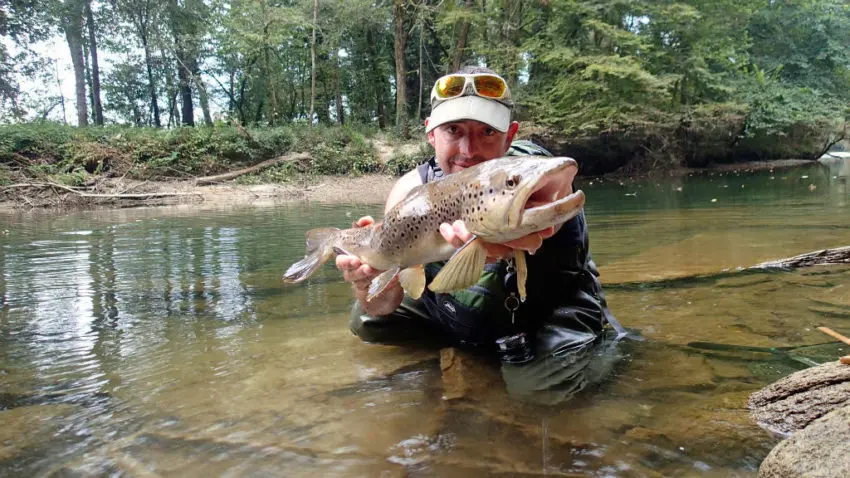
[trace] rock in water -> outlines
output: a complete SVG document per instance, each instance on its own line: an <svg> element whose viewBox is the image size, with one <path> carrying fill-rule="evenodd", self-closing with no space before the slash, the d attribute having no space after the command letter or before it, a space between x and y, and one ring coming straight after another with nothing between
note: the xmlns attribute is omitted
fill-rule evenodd
<svg viewBox="0 0 850 478"><path fill-rule="evenodd" d="M449 347L440 350L440 362L444 391L443 398L448 400L463 398L482 398L496 390L503 390L504 388L498 367L486 360L467 352L462 351L453 347Z"/></svg>
<svg viewBox="0 0 850 478"><path fill-rule="evenodd" d="M754 419L762 427L779 434L788 435L804 428L815 420L838 408L850 405L850 366L834 361L796 372L754 393L749 397L748 404Z"/></svg>
<svg viewBox="0 0 850 478"><path fill-rule="evenodd" d="M758 476L764 478L812 477L825 478L850 478L850 405L830 412L830 413L814 421L808 426L775 447L761 464Z"/></svg>

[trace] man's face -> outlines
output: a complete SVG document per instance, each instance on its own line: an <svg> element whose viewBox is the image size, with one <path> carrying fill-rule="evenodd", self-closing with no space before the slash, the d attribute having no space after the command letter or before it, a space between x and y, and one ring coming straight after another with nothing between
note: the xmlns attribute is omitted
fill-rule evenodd
<svg viewBox="0 0 850 478"><path fill-rule="evenodd" d="M486 124L473 120L464 120L442 124L428 133L428 140L435 150L435 156L438 164L445 173L450 174L482 162L503 156L507 151L518 128L518 122L512 122L507 132L501 132Z"/></svg>

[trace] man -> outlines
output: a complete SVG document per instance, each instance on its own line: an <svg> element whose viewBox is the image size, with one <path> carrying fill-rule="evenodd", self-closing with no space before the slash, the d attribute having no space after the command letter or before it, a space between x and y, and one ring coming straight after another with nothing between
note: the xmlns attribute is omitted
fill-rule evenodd
<svg viewBox="0 0 850 478"><path fill-rule="evenodd" d="M503 374L508 386L521 393L558 390L568 394L582 388L588 380L584 371L594 345L600 343L609 323L617 324L607 307L595 266L590 258L585 218L582 213L560 227L543 230L508 243L487 245L488 263L479 283L469 289L449 294L435 293L427 289L418 301L406 296L397 280L370 301L366 300L370 281L380 273L354 256L338 255L335 262L346 281L351 282L356 301L351 316L351 330L366 342L396 342L437 337L470 348L501 353ZM512 118L513 105L509 88L503 79L487 68L466 66L457 73L440 78L431 91L432 113L425 123L428 140L435 150L434 157L399 179L388 196L385 211L389 210L415 187L472 166L507 154L519 126ZM527 301L520 303L517 299L512 264L502 259L512 248L528 251ZM458 248L472 237L461 220L451 224L441 224L440 231L447 241ZM443 264L428 264L425 268L427 280L431 281ZM371 216L358 219L354 226L362 227L373 223ZM572 193L572 184L563 184L564 193Z"/></svg>

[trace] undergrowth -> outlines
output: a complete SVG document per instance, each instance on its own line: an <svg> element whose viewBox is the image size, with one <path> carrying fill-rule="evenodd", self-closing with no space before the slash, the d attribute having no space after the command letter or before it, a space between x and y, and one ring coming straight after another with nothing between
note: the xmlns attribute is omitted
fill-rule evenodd
<svg viewBox="0 0 850 478"><path fill-rule="evenodd" d="M290 126L267 128L243 128L239 126L218 125L211 127L160 129L111 126L78 128L47 122L26 124L0 125L0 184L9 184L17 178L48 180L71 186L81 185L95 175L119 176L143 180L183 179L218 174L243 168L290 153L306 152L312 155L311 161L278 165L238 179L242 183L284 182L298 175L358 175L368 173L404 174L403 165L414 165L423 158L395 158L387 164L382 164L372 143L376 139L387 142L387 135L364 127Z"/></svg>

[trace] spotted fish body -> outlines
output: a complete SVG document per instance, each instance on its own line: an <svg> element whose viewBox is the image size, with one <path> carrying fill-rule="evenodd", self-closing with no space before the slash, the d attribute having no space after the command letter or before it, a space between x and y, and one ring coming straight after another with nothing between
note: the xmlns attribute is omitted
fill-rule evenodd
<svg viewBox="0 0 850 478"><path fill-rule="evenodd" d="M417 298L425 284L420 264L451 259L444 269L450 271L441 279L442 271L428 288L445 291L465 288L475 283L480 275L486 254L480 244L465 245L462 249L467 257L453 263L460 254L457 249L445 241L439 231L440 224L462 220L476 239L494 243L503 243L569 220L581 211L585 195L580 191L567 195L578 165L570 158L524 157L514 156L490 160L412 189L406 197L387 212L381 223L368 227L339 230L331 228L314 229L307 233L307 256L287 270L283 277L284 282L299 282L307 278L336 252L350 253L375 269L388 271L374 281L369 296L377 294L395 275L401 274L402 287Z"/></svg>

